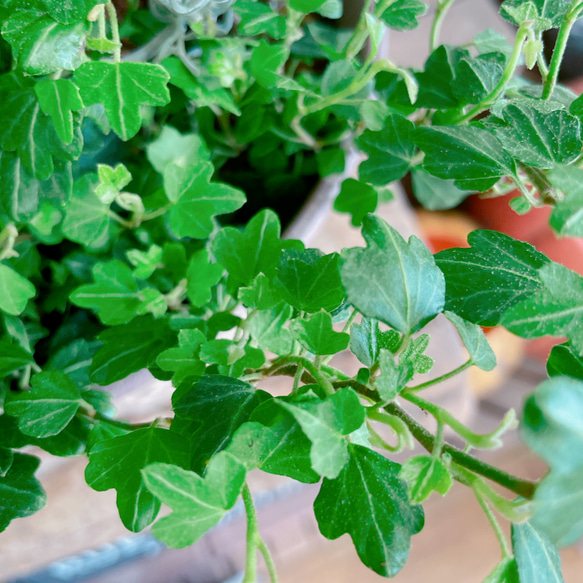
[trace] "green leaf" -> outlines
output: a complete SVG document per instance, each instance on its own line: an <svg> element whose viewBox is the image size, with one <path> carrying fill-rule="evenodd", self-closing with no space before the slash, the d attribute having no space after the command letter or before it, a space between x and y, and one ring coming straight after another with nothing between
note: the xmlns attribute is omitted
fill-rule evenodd
<svg viewBox="0 0 583 583"><path fill-rule="evenodd" d="M290 7L295 10L297 10L304 13L315 12L324 4L326 0L289 0Z"/></svg>
<svg viewBox="0 0 583 583"><path fill-rule="evenodd" d="M319 474L330 479L336 478L349 460L349 454L348 445L345 436L359 429L365 421L365 411L359 400L358 395L351 389L346 388L339 391L324 400L291 403L279 400L281 406L285 408L296 420L312 443L310 456L312 467Z"/></svg>
<svg viewBox="0 0 583 583"><path fill-rule="evenodd" d="M10 373L18 370L34 362L33 357L30 352L17 344L12 343L8 338L4 337L0 339L0 378L4 377Z"/></svg>
<svg viewBox="0 0 583 583"><path fill-rule="evenodd" d="M418 167L411 172L413 191L418 201L428 210L445 210L457 207L471 192L457 188L452 180L447 180L431 175L421 168Z"/></svg>
<svg viewBox="0 0 583 583"><path fill-rule="evenodd" d="M502 53L496 52L473 57L468 55L461 57L455 68L455 81L453 87L453 93L461 104L478 103L494 91L502 77L506 63L506 56Z"/></svg>
<svg viewBox="0 0 583 583"><path fill-rule="evenodd" d="M356 141L357 146L368 155L368 159L359 166L359 178L364 181L376 185L385 185L400 179L409 171L416 148L413 138L415 127L412 122L397 114L393 114L388 117L382 130L377 133L367 129Z"/></svg>
<svg viewBox="0 0 583 583"><path fill-rule="evenodd" d="M381 349L379 355L380 374L375 381L375 386L383 403L386 403L394 399L413 377L416 372L412 362L407 359L405 359L397 365L392 354L387 349Z"/></svg>
<svg viewBox="0 0 583 583"><path fill-rule="evenodd" d="M283 45L278 44L270 45L265 39L261 39L253 51L250 61L250 67L251 73L261 87L268 88L275 86L282 77L280 71L287 60L289 53L289 49Z"/></svg>
<svg viewBox="0 0 583 583"><path fill-rule="evenodd" d="M156 245L152 245L146 252L136 249L131 249L126 252L126 256L128 260L134 267L133 274L135 278L146 280L160 267L163 261L163 249Z"/></svg>
<svg viewBox="0 0 583 583"><path fill-rule="evenodd" d="M485 579L483 583L521 583L518 571L518 567L514 558L506 558L501 560L501 561L490 575Z"/></svg>
<svg viewBox="0 0 583 583"><path fill-rule="evenodd" d="M550 219L550 225L560 236L583 237L583 170L575 166L561 166L555 168L547 174L551 183L554 187L559 189L565 194L565 198L559 201L554 205Z"/></svg>
<svg viewBox="0 0 583 583"><path fill-rule="evenodd" d="M290 325L290 330L295 336L303 347L316 355L330 355L335 354L347 348L351 338L348 334L335 332L332 326L332 316L327 312L321 311L310 317L309 320L299 319L293 320Z"/></svg>
<svg viewBox="0 0 583 583"><path fill-rule="evenodd" d="M18 62L19 67L27 73L34 75L47 75L63 69L73 71L87 59L83 49L88 30L85 23L76 22L71 24L62 24L54 20L50 15L34 11L15 11L2 26L2 36L12 47L13 56Z"/></svg>
<svg viewBox="0 0 583 583"><path fill-rule="evenodd" d="M350 328L350 348L361 363L370 368L377 362L380 349L378 338L379 334L379 330L378 321L364 317L361 322L352 324Z"/></svg>
<svg viewBox="0 0 583 583"><path fill-rule="evenodd" d="M36 290L32 283L23 277L11 268L0 262L0 310L11 315L18 315L23 312L29 300L36 295Z"/></svg>
<svg viewBox="0 0 583 583"><path fill-rule="evenodd" d="M428 8L427 4L418 0L398 0L395 2L391 3L389 7L384 11L381 17L388 25L391 29L398 30L412 30L419 26L418 18L426 14Z"/></svg>
<svg viewBox="0 0 583 583"><path fill-rule="evenodd" d="M316 159L318 168L318 172L321 177L325 177L334 174L338 174L344 172L346 164L346 152L341 148L333 148L330 147L322 149L316 153Z"/></svg>
<svg viewBox="0 0 583 583"><path fill-rule="evenodd" d="M128 140L137 134L142 124L141 105L158 106L166 105L170 100L167 84L170 77L164 68L157 64L128 62L114 63L101 61L86 63L76 70L74 79L80 90L85 105L103 104L108 119L114 132L123 140Z"/></svg>
<svg viewBox="0 0 583 583"><path fill-rule="evenodd" d="M269 310L275 307L281 302L281 298L274 289L270 279L263 274L260 274L253 279L250 286L240 288L238 295L239 299L246 307L259 310Z"/></svg>
<svg viewBox="0 0 583 583"><path fill-rule="evenodd" d="M348 301L365 316L379 320L387 324L397 331L408 334L421 328L443 310L445 294L445 281L431 254L418 238L412 236L407 244L400 234L381 219L370 216L363 220L363 235L367 243L367 249L355 248L343 252L343 264L341 270L342 281L348 296Z"/></svg>
<svg viewBox="0 0 583 583"><path fill-rule="evenodd" d="M284 327L292 316L293 308L284 302L281 302L272 308L256 312L251 320L249 329L252 337L256 342L259 347L269 350L279 355L287 355L291 353L293 346L293 337L289 329Z"/></svg>
<svg viewBox="0 0 583 583"><path fill-rule="evenodd" d="M457 187L463 190L476 190L482 192L490 188L504 176L516 176L516 168L514 160L506 153L498 139L487 130L474 126L443 127L418 128L415 133L415 140L417 144L425 153L423 168L431 174L443 179L454 179Z"/></svg>
<svg viewBox="0 0 583 583"><path fill-rule="evenodd" d="M238 32L243 35L256 36L262 34L266 34L275 39L280 39L285 36L286 28L286 20L284 16L273 10L267 5L251 0L239 0L234 7L235 13L239 15L241 19L238 25Z"/></svg>
<svg viewBox="0 0 583 583"><path fill-rule="evenodd" d="M361 225L363 219L366 215L375 211L378 203L378 193L375 188L358 180L349 178L343 181L340 192L334 202L334 209L339 212L349 213L352 218L352 223L355 227Z"/></svg>
<svg viewBox="0 0 583 583"><path fill-rule="evenodd" d="M102 323L110 326L114 326L127 323L135 317L139 306L141 302L136 281L129 266L121 261L115 259L106 263L96 263L91 270L95 283L83 285L78 288L71 294L70 299L72 303L80 307L94 309Z"/></svg>
<svg viewBox="0 0 583 583"><path fill-rule="evenodd" d="M74 125L73 112L81 110L84 107L77 87L71 80L63 79L56 80L47 80L41 81L35 85L35 90L41 110L46 114L50 116L59 137L64 143L68 144L72 142L74 137Z"/></svg>
<svg viewBox="0 0 583 583"><path fill-rule="evenodd" d="M0 477L0 531L4 531L13 519L30 516L45 506L46 502L46 495L40 483L35 479L34 474L41 461L35 457L15 452L11 467L5 475Z"/></svg>
<svg viewBox="0 0 583 583"><path fill-rule="evenodd" d="M488 326L493 326L499 323L502 316L508 309L524 300L542 288L543 283L539 273L539 268L548 263L548 259L529 244L515 240L507 235L493 231L479 230L471 233L468 237L469 248L459 248L444 250L436 255L437 264L444 274L446 281L446 308L473 323Z"/></svg>
<svg viewBox="0 0 583 583"><path fill-rule="evenodd" d="M125 166L120 163L114 168L104 164L98 164L97 168L98 172L99 182L95 189L95 193L99 199L104 204L112 204L123 189L126 186L131 182L132 178L131 174Z"/></svg>
<svg viewBox="0 0 583 583"><path fill-rule="evenodd" d="M229 274L229 280L236 286L248 286L257 275L262 273L272 278L284 245L280 238L280 224L279 219L273 211L266 209L254 216L246 226L244 232L232 227L225 227L218 232L213 240L212 251L218 262L225 266Z"/></svg>
<svg viewBox="0 0 583 583"><path fill-rule="evenodd" d="M524 19L531 19L535 16L539 16L540 18L549 19L550 23L549 28L555 28L559 27L569 7L569 3L564 0L506 0L501 8L501 13L505 18L515 13L510 10L511 8L518 9L519 15L524 9L527 13ZM520 25L523 21L519 19L519 21L509 18L514 23ZM530 12L534 7L534 13Z"/></svg>
<svg viewBox="0 0 583 583"><path fill-rule="evenodd" d="M157 499L146 487L141 470L153 463L170 463L184 468L188 467L189 456L186 441L171 431L154 427L148 427L98 443L89 451L89 463L85 472L85 477L89 486L98 491L104 491L114 488L117 492L117 505L122 522L130 531L137 532L151 524L158 514L160 503Z"/></svg>
<svg viewBox="0 0 583 583"><path fill-rule="evenodd" d="M531 583L564 583L561 567L561 559L557 548L544 533L540 532L528 522L512 525L512 544L517 563L521 581L527 581Z"/></svg>
<svg viewBox="0 0 583 583"><path fill-rule="evenodd" d="M479 368L486 371L490 371L494 369L496 365L496 357L481 327L465 320L453 312L446 311L445 315L455 326L468 352L473 364Z"/></svg>
<svg viewBox="0 0 583 583"><path fill-rule="evenodd" d="M550 376L557 376L564 375L573 377L583 381L583 357L579 356L568 343L555 346L552 349L547 364L547 371Z"/></svg>
<svg viewBox="0 0 583 583"><path fill-rule="evenodd" d="M336 253L325 255L317 249L309 249L302 251L295 249L287 249L281 254L279 264L276 270L275 288L284 300L296 308L307 312L314 313L322 309L331 311L340 306L345 298L345 294L340 277L339 270L340 256Z"/></svg>
<svg viewBox="0 0 583 583"><path fill-rule="evenodd" d="M242 191L225 184L210 182L214 169L210 162L202 162L195 168L191 168L191 171L182 188L183 193L169 211L169 223L172 230L178 237L190 237L200 239L206 239L211 233L214 226L213 220L215 216L233 212L241 207L247 199Z"/></svg>
<svg viewBox="0 0 583 583"><path fill-rule="evenodd" d="M583 330L581 326L583 315L583 278L578 274L557 263L550 263L542 267L538 272L543 286L521 303L514 306L504 313L501 322L509 331L526 338L536 338L547 335L556 336L566 336L570 338L573 346L579 355L583 355Z"/></svg>
<svg viewBox="0 0 583 583"><path fill-rule="evenodd" d="M539 168L549 169L558 164L568 164L575 160L580 153L583 145L580 135L581 131L581 123L577 118L566 111L533 99L516 99L509 102L503 109L502 114L505 124L496 126L496 135L507 152L525 164Z"/></svg>
<svg viewBox="0 0 583 583"><path fill-rule="evenodd" d="M173 407L176 417L172 425L172 431L187 435L189 440L194 439L196 444L191 464L193 471L202 472L213 455L226 447L235 431L248 420L251 413L260 403L269 397L266 392L258 391L249 384L234 378L216 375L217 376L203 376L191 386L181 387L173 397Z"/></svg>
<svg viewBox="0 0 583 583"><path fill-rule="evenodd" d="M137 317L128 324L108 329L102 332L97 338L104 344L95 355L90 370L90 377L93 382L102 385L107 385L125 378L131 374L154 364L158 355L164 350L175 345L176 333L171 330L166 319L155 319L150 316Z"/></svg>
<svg viewBox="0 0 583 583"><path fill-rule="evenodd" d="M424 455L410 458L402 467L398 476L408 484L409 490L409 498L413 504L418 504L424 501L435 491L445 496L453 484L452 478L448 469L440 459Z"/></svg>
<svg viewBox="0 0 583 583"><path fill-rule="evenodd" d="M48 11L54 19L65 24L86 20L91 10L99 4L104 4L106 0L42 0Z"/></svg>
<svg viewBox="0 0 583 583"><path fill-rule="evenodd" d="M172 548L182 548L192 545L206 532L220 521L228 510L234 505L243 486L246 472L244 466L227 452L221 452L212 458L203 477L193 472L184 470L174 465L158 463L150 465L142 470L143 478L148 489L166 505L172 509L173 513L159 520L153 527L152 532L160 540Z"/></svg>
<svg viewBox="0 0 583 583"><path fill-rule="evenodd" d="M421 506L411 506L408 500L406 486L398 477L401 466L362 446L350 445L349 449L350 457L348 463L335 480L325 479L314 505L315 514L322 534L329 539L335 539L347 533L351 536L359 556L364 564L382 576L395 576L403 567L408 557L411 537L422 529L424 522L423 512Z"/></svg>
<svg viewBox="0 0 583 583"><path fill-rule="evenodd" d="M204 249L192 254L187 273L187 295L192 305L201 307L207 304L212 298L212 288L219 282L222 277L224 270L223 266L217 263L210 263L208 251Z"/></svg>
<svg viewBox="0 0 583 583"><path fill-rule="evenodd" d="M82 403L82 398L75 384L62 371L46 371L34 375L31 382L33 389L10 394L5 402L4 409L7 414L18 418L19 428L24 434L40 438L56 435L64 429L75 415Z"/></svg>

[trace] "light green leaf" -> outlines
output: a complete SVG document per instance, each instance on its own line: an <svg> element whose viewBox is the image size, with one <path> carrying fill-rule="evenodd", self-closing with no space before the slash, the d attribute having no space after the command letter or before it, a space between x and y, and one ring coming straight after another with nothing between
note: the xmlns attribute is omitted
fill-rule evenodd
<svg viewBox="0 0 583 583"><path fill-rule="evenodd" d="M352 178L347 178L342 184L340 192L334 202L334 209L339 212L349 213L352 218L352 223L355 227L361 225L363 219L367 214L375 211L378 203L378 192L374 187Z"/></svg>
<svg viewBox="0 0 583 583"><path fill-rule="evenodd" d="M0 339L0 378L4 377L10 373L18 370L34 362L33 357L29 350L25 350L23 347L10 341L7 336Z"/></svg>
<svg viewBox="0 0 583 583"><path fill-rule="evenodd" d="M115 259L107 263L96 263L91 270L95 283L82 285L73 292L70 297L71 302L79 307L95 309L101 322L109 326L114 326L127 323L134 318L141 302L137 284L128 265Z"/></svg>
<svg viewBox="0 0 583 583"><path fill-rule="evenodd" d="M173 513L159 520L153 527L153 534L160 540L172 548L182 548L192 545L207 531L219 522L225 514L235 503L244 483L246 471L243 465L227 452L221 452L212 458L203 477L193 472L184 470L174 465L158 463L150 465L142 470L142 476L148 489L165 504L172 509Z"/></svg>
<svg viewBox="0 0 583 583"><path fill-rule="evenodd" d="M126 256L128 260L134 267L133 274L135 278L147 280L158 268L162 266L163 256L163 249L157 245L152 245L146 252L136 249L131 249L126 252Z"/></svg>
<svg viewBox="0 0 583 583"><path fill-rule="evenodd" d="M565 198L555 204L549 221L551 226L560 236L583 237L583 170L573 165L571 166L560 166L555 168L547 174L551 183L554 187L559 189L565 194Z"/></svg>
<svg viewBox="0 0 583 583"><path fill-rule="evenodd" d="M429 456L415 456L407 461L400 470L399 477L403 480L408 483L409 491L409 498L413 504L418 504L424 501L430 496L433 491L439 492L443 496L445 496L453 484L453 480L448 469L440 459Z"/></svg>
<svg viewBox="0 0 583 583"><path fill-rule="evenodd" d="M240 288L238 296L239 300L248 308L260 310L269 310L277 306L282 300L274 289L270 279L263 274L260 274L253 279L250 286Z"/></svg>
<svg viewBox="0 0 583 583"><path fill-rule="evenodd" d="M408 243L391 227L379 218L368 216L363 223L363 235L367 242L367 249L356 248L344 251L341 272L342 280L350 302L364 315L384 322L396 330L406 334L418 330L442 311L445 299L445 281L430 252L415 236L411 237Z"/></svg>
<svg viewBox="0 0 583 583"><path fill-rule="evenodd" d="M526 20L537 18L549 20L548 28L559 27L569 7L569 3L564 0L506 0L501 10L501 14L515 24L519 25Z"/></svg>
<svg viewBox="0 0 583 583"><path fill-rule="evenodd" d="M310 456L313 469L321 475L330 479L336 478L349 460L348 446L345 436L360 428L364 422L365 412L356 393L351 389L342 389L324 400L291 403L280 400L280 405L286 409L296 420L312 443Z"/></svg>
<svg viewBox="0 0 583 583"><path fill-rule="evenodd" d="M398 30L412 30L419 26L418 18L426 14L428 8L427 4L418 0L398 0L395 2L391 3L381 16L391 29Z"/></svg>
<svg viewBox="0 0 583 583"><path fill-rule="evenodd" d="M348 447L350 455L348 463L335 480L325 479L314 505L314 509L321 533L328 539L336 539L346 533L350 535L362 562L381 576L395 576L403 567L408 557L411 537L423 528L424 516L421 506L411 506L408 499L406 485L398 476L401 466L362 446L352 445Z"/></svg>
<svg viewBox="0 0 583 583"><path fill-rule="evenodd" d="M453 180L446 180L432 175L428 173L422 168L418 167L411 172L413 191L418 201L428 210L443 210L455 208L472 192L463 190L456 187Z"/></svg>
<svg viewBox="0 0 583 583"><path fill-rule="evenodd" d="M98 164L97 168L98 172L99 182L95 189L95 193L102 203L108 205L112 203L123 189L132 181L132 175L124 165L120 163L113 167L103 164Z"/></svg>
<svg viewBox="0 0 583 583"><path fill-rule="evenodd" d="M208 251L204 249L197 252L191 256L187 273L187 295L191 303L195 306L201 307L207 304L212 298L212 288L219 282L222 277L224 270L223 266L217 263L210 263Z"/></svg>
<svg viewBox="0 0 583 583"><path fill-rule="evenodd" d="M387 349L381 349L379 353L379 359L380 373L375 382L375 386L382 401L386 403L396 398L400 392L414 376L415 370L413 364L406 359L397 365L392 354Z"/></svg>
<svg viewBox="0 0 583 583"><path fill-rule="evenodd" d="M164 68L157 64L128 62L114 63L101 61L86 63L76 70L74 79L80 90L85 105L103 104L108 119L114 132L123 140L128 140L137 134L142 124L141 105L158 106L166 105L170 100L167 84L169 75Z"/></svg>
<svg viewBox="0 0 583 583"><path fill-rule="evenodd" d="M106 0L42 0L48 11L54 19L65 24L86 20L89 13L93 8L99 4L104 4Z"/></svg>
<svg viewBox="0 0 583 583"><path fill-rule="evenodd" d="M286 28L286 20L284 16L273 10L268 5L252 0L239 0L234 7L235 13L239 15L241 19L238 25L238 32L243 35L255 36L262 34L266 34L275 39L280 39L285 36Z"/></svg>
<svg viewBox="0 0 583 583"><path fill-rule="evenodd" d="M188 457L187 443L172 431L154 427L148 427L98 443L89 451L89 463L85 472L85 477L89 486L98 491L104 491L114 488L117 492L117 506L123 523L130 531L137 532L151 524L158 514L160 502L146 487L141 470L153 463L165 463L174 464L184 468L188 467Z"/></svg>
<svg viewBox="0 0 583 583"><path fill-rule="evenodd" d="M256 313L251 320L249 329L251 336L256 342L259 347L269 350L279 355L287 355L292 351L293 343L293 337L289 329L284 327L292 316L293 308L284 302L280 302L271 309L261 310Z"/></svg>
<svg viewBox="0 0 583 583"><path fill-rule="evenodd" d="M33 298L36 294L36 290L32 283L23 277L5 264L0 263L0 310L11 315L18 315L24 310L29 299Z"/></svg>
<svg viewBox="0 0 583 583"><path fill-rule="evenodd" d="M290 325L290 330L302 345L305 348L315 355L330 355L335 354L347 348L351 338L348 334L335 332L332 326L332 320L331 315L327 312L321 311L310 317L309 320L299 319L293 320Z"/></svg>
<svg viewBox="0 0 583 583"><path fill-rule="evenodd" d="M265 39L261 39L253 51L250 61L250 65L251 73L261 87L268 88L275 86L282 77L280 72L289 55L289 49L283 45L279 44L270 45Z"/></svg>
<svg viewBox="0 0 583 583"><path fill-rule="evenodd" d="M526 581L530 583L564 583L561 567L561 559L557 548L544 533L540 532L529 522L512 525L512 544L517 563L521 581Z"/></svg>
<svg viewBox="0 0 583 583"><path fill-rule="evenodd" d="M368 155L368 159L359 166L359 178L364 181L376 185L385 185L402 178L410 169L413 157L416 151L416 147L413 138L415 126L409 120L397 114L393 114L388 117L382 130L377 133L367 129L356 141L357 146Z"/></svg>
<svg viewBox="0 0 583 583"><path fill-rule="evenodd" d="M494 369L496 365L496 357L481 327L465 320L453 312L446 311L445 315L455 326L464 344L467 349L473 364L482 370L489 371Z"/></svg>
<svg viewBox="0 0 583 583"><path fill-rule="evenodd" d="M75 415L82 403L82 398L75 384L62 371L46 371L34 375L31 382L32 390L10 394L5 403L4 408L7 414L18 418L19 429L25 434L34 437L44 438L58 434L64 429Z"/></svg>

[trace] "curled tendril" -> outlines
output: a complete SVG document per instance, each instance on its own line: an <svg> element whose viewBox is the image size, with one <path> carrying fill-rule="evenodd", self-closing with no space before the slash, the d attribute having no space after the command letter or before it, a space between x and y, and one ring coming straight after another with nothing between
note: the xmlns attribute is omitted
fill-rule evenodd
<svg viewBox="0 0 583 583"><path fill-rule="evenodd" d="M173 22L177 16L184 18L187 22L191 22L199 20L210 15L215 20L220 16L226 13L234 3L235 0L150 0L150 9L153 15L159 20L165 22Z"/></svg>

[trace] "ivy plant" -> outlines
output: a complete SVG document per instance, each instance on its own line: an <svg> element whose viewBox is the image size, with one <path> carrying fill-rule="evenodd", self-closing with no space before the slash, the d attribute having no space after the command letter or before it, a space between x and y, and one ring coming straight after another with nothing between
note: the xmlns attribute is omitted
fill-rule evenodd
<svg viewBox="0 0 583 583"><path fill-rule="evenodd" d="M446 495L455 480L473 491L500 542L501 556L487 583L563 581L557 548L583 537L583 277L545 257L532 246L493 230L471 232L467 247L433 253L415 236L408 240L372 213L387 196L386 185L411 173L415 196L430 209L451 208L476 190L494 196L518 189L511 206L519 213L550 204L551 226L562 236L583 233L582 99L556 83L570 29L583 12L582 0L505 0L500 15L516 27L513 43L488 30L461 47L440 43L439 30L453 0L438 0L430 38L431 52L422 70L403 68L377 53L387 29L414 30L428 9L420 0L365 0L360 19L352 30L334 26L343 11L340 0L153 0L149 2L3 0L0 4L0 366L0 528L45 506L46 496L35 475L39 462L30 445L57 456L88 455L86 481L96 491L115 489L121 522L133 532L148 528L171 548L192 545L242 499L248 521L246 583L256 582L258 553L264 557L273 583L276 569L260 533L246 474L258 470L321 486L313 508L322 535L332 540L349 533L361 562L380 575L394 577L406 563L412 539L424 526L423 503L429 496ZM533 391L520 414L520 437L550 468L537 483L504 472L473 453L502 446L505 432L518 424L513 410L491 434L479 434L423 393L472 366L491 371L497 362L481 327L500 325L525 338L566 337L550 354L548 379ZM328 254L282 236L282 226L319 179L344 172L347 149L353 145L364 154L357 176L344 180L334 207L362 229L366 245ZM173 384L172 416L136 425L117 418L106 386L142 369ZM432 369L427 325L442 314L455 326L469 356L463 365L429 381L417 378ZM362 366L354 376L331 365L334 354L350 349ZM545 61L541 33L556 27L559 35L550 62ZM402 405L410 405L434 418L435 432L429 430ZM427 451L399 464L392 457L417 443ZM289 377L288 394L270 393L270 378ZM522 65L539 70L540 84L517 77ZM447 443L449 432L457 434L463 448ZM513 523L508 541L500 521ZM158 520L161 504L172 510Z"/></svg>

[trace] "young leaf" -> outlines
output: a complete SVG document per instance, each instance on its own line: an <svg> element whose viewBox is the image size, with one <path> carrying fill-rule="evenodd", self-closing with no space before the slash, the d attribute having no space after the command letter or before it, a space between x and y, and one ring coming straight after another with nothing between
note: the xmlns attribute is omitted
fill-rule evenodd
<svg viewBox="0 0 583 583"><path fill-rule="evenodd" d="M172 230L178 237L190 237L200 239L208 238L213 229L213 220L216 215L226 214L235 211L245 203L246 199L243 192L226 184L215 183L210 181L214 171L212 164L205 161L194 167L189 167L189 173L182 187L182 195L171 208L169 214L169 223Z"/></svg>
<svg viewBox="0 0 583 583"><path fill-rule="evenodd" d="M511 537L513 549L521 581L527 581L531 583L564 583L561 567L561 561L558 549L548 538L545 534L539 531L529 522L518 524L513 524Z"/></svg>
<svg viewBox="0 0 583 583"><path fill-rule="evenodd" d="M146 280L160 267L163 261L163 249L157 245L152 245L146 252L136 249L131 249L126 252L126 256L128 260L134 267L133 274L135 278Z"/></svg>
<svg viewBox="0 0 583 583"><path fill-rule="evenodd" d="M332 325L332 319L329 313L322 311L311 316L309 320L299 319L293 320L290 325L290 330L296 337L305 349L316 355L330 355L335 354L347 348L351 337L345 333L339 333L334 331Z"/></svg>
<svg viewBox="0 0 583 583"><path fill-rule="evenodd" d="M322 309L330 311L340 306L344 300L345 294L340 277L339 270L340 256L336 253L325 255L317 249L308 249L304 251L293 249L287 249L282 254L276 271L275 286L276 290L284 300L296 308L307 312L314 313Z"/></svg>
<svg viewBox="0 0 583 583"><path fill-rule="evenodd" d="M23 277L11 268L0 262L0 310L8 314L15 316L23 312L26 306L28 301L36 295L36 290L32 283Z"/></svg>
<svg viewBox="0 0 583 583"><path fill-rule="evenodd" d="M445 315L455 326L464 344L467 349L473 364L482 370L489 371L494 369L496 365L496 357L481 327L465 320L452 312L446 311Z"/></svg>
<svg viewBox="0 0 583 583"><path fill-rule="evenodd" d="M314 509L321 533L328 539L335 539L347 533L351 536L359 556L363 563L380 575L387 577L395 576L403 567L409 554L411 536L420 532L425 521L421 506L411 506L408 500L406 486L398 477L401 466L362 446L349 445L349 462L334 481L325 479L314 505Z"/></svg>
<svg viewBox="0 0 583 583"><path fill-rule="evenodd" d="M33 476L41 461L35 457L15 452L12 463L6 474L0 477L0 531L4 531L13 519L32 515L46 505L46 495L41 485Z"/></svg>
<svg viewBox="0 0 583 583"><path fill-rule="evenodd" d="M361 363L370 368L377 362L381 348L389 348L383 340L383 333L380 332L378 323L376 320L364 317L360 324L356 323L351 325L350 332L350 348Z"/></svg>
<svg viewBox="0 0 583 583"><path fill-rule="evenodd" d="M293 308L284 302L280 302L279 304L270 309L258 311L253 317L250 322L250 332L252 337L257 343L259 347L269 350L279 355L287 355L292 351L293 343L293 338L290 330L284 327L292 316Z"/></svg>
<svg viewBox="0 0 583 583"><path fill-rule="evenodd" d="M87 63L76 69L74 79L78 86L85 105L103 104L108 119L114 132L123 140L127 141L138 133L142 124L141 105L160 106L166 105L170 100L167 84L169 75L164 68L157 64L128 62L114 63L101 61Z"/></svg>
<svg viewBox="0 0 583 583"><path fill-rule="evenodd" d="M99 199L104 204L111 204L125 187L131 182L132 176L124 164L119 163L115 168L104 164L98 164L97 168L99 180L99 184L95 188L95 193Z"/></svg>
<svg viewBox="0 0 583 583"><path fill-rule="evenodd" d="M501 322L508 330L525 338L536 338L547 335L556 336L568 336L579 355L583 355L583 330L581 326L583 315L583 278L576 273L557 263L550 263L540 268L539 273L543 286L521 303L514 306L504 313Z"/></svg>
<svg viewBox="0 0 583 583"><path fill-rule="evenodd" d="M418 330L443 310L445 294L445 281L441 272L437 267L431 254L418 238L412 236L407 244L396 230L380 219L370 216L363 220L363 235L367 242L367 249L355 248L344 251L341 275L350 303L364 315L384 322L396 330L406 334Z"/></svg>
<svg viewBox="0 0 583 583"><path fill-rule="evenodd" d="M409 490L409 498L413 504L418 504L424 501L430 496L433 491L439 492L444 497L454 483L448 469L440 459L429 456L423 455L410 458L402 467L398 476L408 484Z"/></svg>
<svg viewBox="0 0 583 583"><path fill-rule="evenodd" d="M142 475L148 490L174 511L171 515L161 518L153 527L152 532L160 540L172 548L182 548L192 545L206 532L220 521L226 513L235 503L245 480L245 467L227 452L221 452L212 458L203 477L195 473L170 464L156 463L148 466L142 470Z"/></svg>
<svg viewBox="0 0 583 583"><path fill-rule="evenodd" d="M62 371L44 371L33 376L31 383L32 387L31 391L24 391L10 394L4 405L5 412L11 416L18 417L18 427L24 434L40 438L49 437L60 433L68 424L75 415L82 403L81 394L73 382Z"/></svg>
<svg viewBox="0 0 583 583"><path fill-rule="evenodd" d="M357 146L368 155L368 159L359 166L359 178L363 181L376 185L385 185L402 178L410 168L416 147L413 137L415 127L412 122L397 114L393 114L388 117L382 130L377 132L366 130L356 141Z"/></svg>
<svg viewBox="0 0 583 583"><path fill-rule="evenodd" d="M6 337L2 337L0 340L0 378L3 378L10 373L20 369L35 361L29 350L26 350L22 347L12 342Z"/></svg>
<svg viewBox="0 0 583 583"><path fill-rule="evenodd" d="M555 346L552 349L547 364L547 371L550 376L557 376L564 375L573 377L583 381L583 357L579 356L568 343Z"/></svg>
<svg viewBox="0 0 583 583"><path fill-rule="evenodd" d="M496 326L505 311L542 289L543 283L538 270L550 261L528 243L520 242L504 234L493 231L479 230L468 234L469 249L459 248L444 250L436 255L436 263L446 277L446 308L471 322L486 326Z"/></svg>
<svg viewBox="0 0 583 583"><path fill-rule="evenodd" d="M273 10L267 5L251 0L239 0L234 7L234 11L241 19L238 25L238 32L243 35L256 36L262 34L266 34L275 39L280 39L285 36L286 28L286 20L284 16Z"/></svg>
<svg viewBox="0 0 583 583"><path fill-rule="evenodd" d="M392 354L387 349L381 349L379 357L380 373L375 382L375 386L382 401L386 403L396 398L399 393L414 376L415 370L413 363L406 359L397 365Z"/></svg>
<svg viewBox="0 0 583 583"><path fill-rule="evenodd" d="M334 209L340 212L350 213L352 219L351 223L355 226L361 225L363 219L366 215L375 211L378 203L378 192L374 187L352 178L347 178L342 184L340 192L334 202Z"/></svg>
<svg viewBox="0 0 583 583"><path fill-rule="evenodd" d="M223 266L217 263L209 263L209 253L204 249L192 254L187 273L187 295L192 305L201 307L207 304L212 298L212 288L219 282L222 277L224 270Z"/></svg>
<svg viewBox="0 0 583 583"><path fill-rule="evenodd" d="M346 388L323 400L300 402L293 403L280 401L280 405L286 409L296 420L312 443L310 456L312 467L318 474L330 479L335 479L349 460L348 446L345 436L360 428L364 422L365 412L356 393L351 389Z"/></svg>
<svg viewBox="0 0 583 583"><path fill-rule="evenodd" d="M59 137L65 144L72 143L74 136L74 129L73 112L81 110L83 105L78 88L71 80L66 79L48 80L39 81L34 87L39 103L41 110L46 114L50 116Z"/></svg>
<svg viewBox="0 0 583 583"><path fill-rule="evenodd" d="M514 558L506 558L501 560L492 573L485 579L483 583L521 583L518 571L518 567Z"/></svg>
<svg viewBox="0 0 583 583"><path fill-rule="evenodd" d="M381 17L388 25L392 30L412 30L419 26L418 18L426 14L428 8L427 4L418 0L398 0L395 2L391 3L387 9L382 13Z"/></svg>
<svg viewBox="0 0 583 583"><path fill-rule="evenodd" d="M98 443L89 451L89 463L84 474L89 486L98 491L104 491L114 488L117 492L117 504L121 520L130 531L137 532L151 524L158 514L160 503L146 488L141 472L148 465L156 462L173 464L184 468L188 467L189 456L186 443L181 437L167 430L154 427L148 427Z"/></svg>

